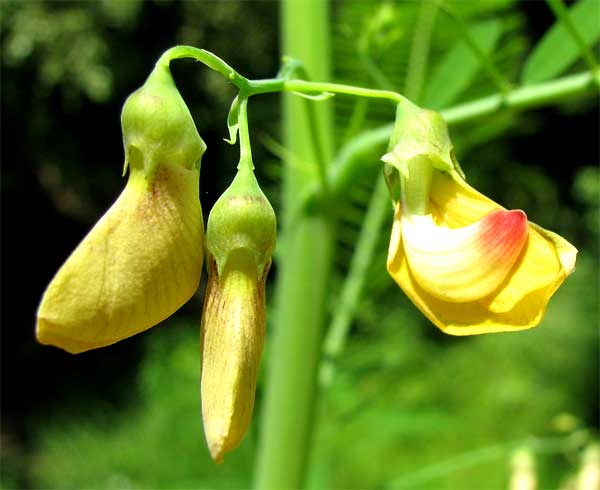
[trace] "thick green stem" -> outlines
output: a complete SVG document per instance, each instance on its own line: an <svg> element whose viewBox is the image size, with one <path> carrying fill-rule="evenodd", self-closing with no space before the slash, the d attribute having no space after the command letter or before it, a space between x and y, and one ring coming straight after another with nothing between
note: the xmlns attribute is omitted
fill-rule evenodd
<svg viewBox="0 0 600 490"><path fill-rule="evenodd" d="M262 421L254 487L262 490L301 488L304 482L309 451L317 391L316 382L325 317L325 303L331 267L335 225L324 215L310 216L303 213L291 227L290 215L311 179L292 165L285 165L284 170L283 193L283 232L279 256L275 319L270 348L271 355L262 411ZM302 59L311 75L319 79L329 79L329 3L322 0L287 0L281 4L283 53ZM284 100L284 143L291 153L308 161L317 160L305 106L302 100L287 96ZM333 147L330 102L321 102L316 118L325 162L331 161Z"/></svg>

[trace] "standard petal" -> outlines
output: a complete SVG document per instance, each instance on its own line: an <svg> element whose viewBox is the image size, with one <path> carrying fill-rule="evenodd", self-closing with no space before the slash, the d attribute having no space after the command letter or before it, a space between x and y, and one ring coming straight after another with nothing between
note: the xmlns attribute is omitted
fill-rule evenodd
<svg viewBox="0 0 600 490"><path fill-rule="evenodd" d="M561 277L566 278L567 274L561 263L559 255L555 246L537 231L540 228L529 223L529 236L524 252L508 278L495 295L484 300L487 308L496 313L501 313L509 311L525 296L538 290L546 288Z"/></svg>
<svg viewBox="0 0 600 490"><path fill-rule="evenodd" d="M503 292L510 282L510 278L502 285L499 294L511 295L511 308L499 308L495 311L490 308L493 297L482 300L463 303L444 301L424 290L414 277L407 261L400 229L401 209L397 205L388 256L387 267L391 276L427 318L446 333L454 335L466 335L527 329L537 325L543 317L548 301L567 276L566 269L557 266L558 255L554 254L553 273L544 274L544 282L537 283L540 287L534 290L519 290L516 281L511 294ZM538 239L543 239L542 234L532 235L530 222L530 238L523 253L513 269L520 274L528 274L522 267L535 257L535 253L547 245L552 249L548 242L538 243ZM575 248L563 244L564 261L574 258Z"/></svg>
<svg viewBox="0 0 600 490"><path fill-rule="evenodd" d="M452 174L435 171L432 180L430 198L431 212L437 224L444 225L450 228L456 228L469 225L481 219L492 211L504 208L467 184L456 172Z"/></svg>
<svg viewBox="0 0 600 490"><path fill-rule="evenodd" d="M577 251L571 244L558 235L529 222L529 235L524 251L503 285L498 290L496 295L483 300L487 308L496 313L506 312L512 309L522 297L546 287L564 273L566 277L574 268ZM432 183L431 202L433 215L436 222L452 228L464 226L474 222L493 211L504 208L470 186L458 174L435 172Z"/></svg>
<svg viewBox="0 0 600 490"><path fill-rule="evenodd" d="M512 211L496 210L471 225L459 228L450 228L435 225L431 215L402 217L402 236L403 244L412 275L423 289L439 299L454 302L467 302L483 298L496 290L509 274L520 254L527 237L527 219L522 211Z"/></svg>
<svg viewBox="0 0 600 490"><path fill-rule="evenodd" d="M151 183L147 182L140 173L132 173L125 189L113 205L88 234L59 270L45 292L39 307L36 334L40 343L54 345L74 353L108 345L147 329L168 317L190 298L197 289L201 272L203 253L203 227L201 210L198 198L198 170L172 166L160 169Z"/></svg>

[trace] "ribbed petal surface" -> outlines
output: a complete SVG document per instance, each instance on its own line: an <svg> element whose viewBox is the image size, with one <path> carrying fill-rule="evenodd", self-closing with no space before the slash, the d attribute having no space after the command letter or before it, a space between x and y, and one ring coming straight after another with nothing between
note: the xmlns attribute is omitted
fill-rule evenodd
<svg viewBox="0 0 600 490"><path fill-rule="evenodd" d="M574 268L577 251L571 244L558 235L529 222L527 228L527 238L518 257L504 278L494 290L479 298L474 292L473 299L464 301L448 300L448 294L413 271L424 269L413 264L415 257L411 258L408 244L415 241L414 236L403 237L405 218L399 204L396 211L388 255L388 271L409 297L432 322L447 333L455 335L464 335L524 329L534 327L541 321L549 299ZM430 203L432 224L455 231L465 227L476 227L487 216L504 208L469 186L457 176L435 172L432 184ZM439 243L440 248L444 248L444 243Z"/></svg>
<svg viewBox="0 0 600 490"><path fill-rule="evenodd" d="M113 205L93 228L59 270L45 292L38 310L36 334L39 342L56 346L73 353L109 345L151 327L171 315L193 295L199 285L203 256L203 221L198 195L198 171L166 166L158 171L152 182L148 183L140 173L132 173L125 189Z"/></svg>
<svg viewBox="0 0 600 490"><path fill-rule="evenodd" d="M402 238L405 251L412 274L423 289L438 298L446 301L459 302L473 301L484 297L496 290L509 273L519 256L527 237L527 220L523 211L507 211L499 210L491 213L471 225L459 228L451 228L435 225L431 215L402 217Z"/></svg>

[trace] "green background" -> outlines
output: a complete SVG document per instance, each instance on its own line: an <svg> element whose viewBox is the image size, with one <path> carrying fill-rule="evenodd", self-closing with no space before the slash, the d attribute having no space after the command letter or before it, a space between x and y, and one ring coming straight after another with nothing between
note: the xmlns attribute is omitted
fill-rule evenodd
<svg viewBox="0 0 600 490"><path fill-rule="evenodd" d="M1 488L246 488L251 487L264 380L261 375L253 424L242 446L217 466L211 462L202 434L199 390L200 369L199 328L203 289L170 319L150 331L110 347L75 356L35 344L33 333L37 303L57 268L122 189L122 146L118 114L125 98L143 82L160 53L174 44L189 44L211 50L249 78L273 77L279 64L278 2L149 2L129 1L0 3L2 136L2 365ZM322 380L306 481L309 488L372 488L493 489L508 487L513 451L527 445L533 450L540 488L563 487L578 469L582 452L594 442L598 427L598 264L599 240L598 98L593 96L522 114L506 112L450 130L458 158L471 184L508 208L524 208L531 220L564 236L580 249L576 272L554 296L542 325L530 331L465 338L446 337L422 316L385 273L385 256L391 215L381 236L343 355L336 364L334 381ZM331 14L333 81L402 91L417 12L417 2L333 2ZM478 43L506 79L528 83L586 69L560 38L542 54L534 48L555 21L543 2L455 2ZM205 215L233 176L238 150L225 144L227 111L235 92L220 76L190 61L173 62L173 74L208 148L202 163L201 198ZM464 45L453 21L439 13L419 102L437 110L495 92L494 86ZM361 177L335 207L340 219L329 307L333 313L384 149L382 145L365 158ZM280 201L281 145L279 96L267 95L251 100L250 121L257 176L277 211ZM337 149L362 130L391 122L394 115L387 104L335 97L335 141ZM596 52L598 37L587 24L582 28ZM275 263L268 286L268 299L278 272ZM269 363L270 346L268 338L262 369Z"/></svg>

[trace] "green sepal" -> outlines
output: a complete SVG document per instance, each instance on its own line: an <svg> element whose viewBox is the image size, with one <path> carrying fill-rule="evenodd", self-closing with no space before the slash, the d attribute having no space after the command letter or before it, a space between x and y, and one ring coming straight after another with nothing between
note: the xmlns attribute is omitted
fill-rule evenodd
<svg viewBox="0 0 600 490"><path fill-rule="evenodd" d="M382 161L396 167L404 178L409 178L407 163L417 157L425 157L437 170L449 172L457 169L453 153L453 146L450 140L446 123L439 113L414 106L406 106L406 104L399 104L395 123L387 153L382 157Z"/></svg>
<svg viewBox="0 0 600 490"><path fill-rule="evenodd" d="M454 155L454 149L449 137L446 123L439 113L421 108L409 103L402 103L398 105L395 125L390 140L388 151L381 159L385 164L384 173L393 202L398 202L396 180L400 180L403 207L410 213L421 214L427 214L432 175L434 170L460 176L464 179L464 175ZM390 166L398 171L392 173Z"/></svg>
<svg viewBox="0 0 600 490"><path fill-rule="evenodd" d="M255 261L260 278L268 269L275 246L276 238L276 217L271 205L259 186L254 174L250 169L243 167L237 173L232 183L220 197L211 210L207 225L206 244L208 252L214 257L219 274L221 274L231 253L236 250L245 249L252 253Z"/></svg>
<svg viewBox="0 0 600 490"><path fill-rule="evenodd" d="M202 156L206 149L206 145L198 133L195 124L188 108L177 89L171 74L168 63L158 62L143 86L130 95L123 106L121 117L125 154L124 175L129 167L130 171L141 170L146 179L151 179L157 168L163 165L169 166L178 165L188 169L199 169Z"/></svg>
<svg viewBox="0 0 600 490"><path fill-rule="evenodd" d="M236 96L233 101L228 115L227 122L229 134L229 139L225 138L224 139L227 143L231 145L235 145L237 141L237 135L239 128L238 115L239 117L239 96Z"/></svg>

